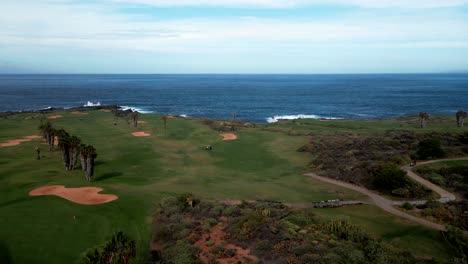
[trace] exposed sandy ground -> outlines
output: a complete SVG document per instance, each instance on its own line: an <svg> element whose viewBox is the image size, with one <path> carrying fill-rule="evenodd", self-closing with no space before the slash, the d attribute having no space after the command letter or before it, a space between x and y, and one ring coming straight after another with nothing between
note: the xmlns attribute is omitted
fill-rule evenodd
<svg viewBox="0 0 468 264"><path fill-rule="evenodd" d="M136 137L147 137L152 135L150 133L142 132L133 132L132 135Z"/></svg>
<svg viewBox="0 0 468 264"><path fill-rule="evenodd" d="M210 252L212 248L218 245L223 241L225 234L224 230L218 225L214 225L211 229L209 233L204 233L201 237L194 245L200 248L201 252L199 256L203 263L210 263L206 255L212 254ZM216 259L217 263L223 264L236 263L245 263L245 259L251 259L253 263L254 261L258 260L256 256L251 255L249 249L244 249L240 247L233 244L225 244L224 248L226 249L235 250L236 255L232 257L228 257L218 256ZM209 241L213 241L215 245L209 247L205 244Z"/></svg>
<svg viewBox="0 0 468 264"><path fill-rule="evenodd" d="M168 119L172 119L176 118L176 117L172 115L168 115L167 117Z"/></svg>
<svg viewBox="0 0 468 264"><path fill-rule="evenodd" d="M43 137L36 135L32 135L30 136L26 136L20 139L16 139L5 141L7 142L0 143L0 147L6 147L19 145L20 143L30 141L34 139L39 139Z"/></svg>
<svg viewBox="0 0 468 264"><path fill-rule="evenodd" d="M90 205L106 203L114 200L118 199L118 196L109 194L100 194L98 193L104 189L96 187L67 188L62 185L51 185L37 188L29 192L29 196L55 195L76 203L81 204Z"/></svg>
<svg viewBox="0 0 468 264"><path fill-rule="evenodd" d="M148 122L140 120L136 122L139 124L145 124Z"/></svg>
<svg viewBox="0 0 468 264"><path fill-rule="evenodd" d="M333 184L357 191L370 197L375 205L390 213L407 219L422 225L439 230L445 230L445 226L408 214L395 208L396 205L401 205L406 202L413 204L424 204L426 200L408 201L395 201L389 200L379 195L378 194L360 186L341 181L331 179L331 178L319 176L313 173L304 174L314 179ZM413 172L409 166L403 166L402 169L406 171L408 176L422 185L432 190L440 195L439 202L444 203L455 200L456 199L455 195L424 179ZM417 166L439 162L455 160L468 160L468 158L455 158L453 159L444 159L421 162L417 163Z"/></svg>
<svg viewBox="0 0 468 264"><path fill-rule="evenodd" d="M51 116L46 117L49 119L54 119L61 118L64 116L58 115L55 115Z"/></svg>
<svg viewBox="0 0 468 264"><path fill-rule="evenodd" d="M112 111L109 109L100 109L97 111L109 113Z"/></svg>
<svg viewBox="0 0 468 264"><path fill-rule="evenodd" d="M223 141L236 140L237 138L237 136L235 134L229 133L225 133L220 135L224 138L222 139Z"/></svg>
<svg viewBox="0 0 468 264"><path fill-rule="evenodd" d="M74 111L72 112L71 113L71 114L76 115L86 115L89 113L78 111Z"/></svg>

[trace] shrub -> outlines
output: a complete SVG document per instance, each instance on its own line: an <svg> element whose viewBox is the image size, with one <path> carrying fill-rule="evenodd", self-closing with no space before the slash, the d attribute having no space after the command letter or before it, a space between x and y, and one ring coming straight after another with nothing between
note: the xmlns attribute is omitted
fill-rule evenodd
<svg viewBox="0 0 468 264"><path fill-rule="evenodd" d="M440 140L436 139L426 139L419 142L418 145L417 155L419 159L423 159L424 160L430 158L440 158L446 155L445 154L445 153L441 147L441 143Z"/></svg>
<svg viewBox="0 0 468 264"><path fill-rule="evenodd" d="M410 210L414 209L414 205L410 204L412 203L406 202L404 203L403 203L401 207L406 210Z"/></svg>
<svg viewBox="0 0 468 264"><path fill-rule="evenodd" d="M373 182L374 186L378 189L389 191L404 187L409 183L406 176L406 172L394 165L385 165L377 168L377 169L374 173L374 178Z"/></svg>
<svg viewBox="0 0 468 264"><path fill-rule="evenodd" d="M409 197L410 195L410 190L407 188L397 188L399 189L392 190L392 194L397 196L404 197Z"/></svg>

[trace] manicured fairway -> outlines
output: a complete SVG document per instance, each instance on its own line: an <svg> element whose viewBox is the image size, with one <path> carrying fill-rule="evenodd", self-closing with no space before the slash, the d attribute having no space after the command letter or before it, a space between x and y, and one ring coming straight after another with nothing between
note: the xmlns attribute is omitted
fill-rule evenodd
<svg viewBox="0 0 468 264"><path fill-rule="evenodd" d="M219 133L203 125L201 121L181 118L169 119L166 133L159 115L142 115L140 119L147 122L136 129L130 126L125 119L117 118L112 114L98 111L90 111L88 115L76 115L66 112L59 112L49 115L60 115L64 118L52 119L53 125L80 137L84 143L94 145L98 153L96 165L95 182L87 183L81 170L66 172L63 167L60 151L48 152L46 145L41 145L40 140L24 142L17 146L0 148L0 254L9 255L15 263L61 263L78 262L82 251L101 243L115 231L123 230L137 241L138 262L143 261L147 255L151 233L151 216L155 205L163 197L189 191L205 199L219 200L228 199L265 199L289 202L307 202L338 198L352 200L366 199L362 195L342 188L315 181L302 175L308 170L309 154L296 152L297 148L308 142L309 136L290 136L284 132L286 125L281 124L246 128L236 133L238 140L224 141ZM423 256L433 251L416 243L410 243L411 239L419 239L428 245L436 245L433 253L443 257L448 251L436 232L402 222L372 207L364 206L320 211L325 217L332 217L346 215L383 238L398 241ZM29 190L46 185L64 185L68 187L80 187L91 186L103 188L103 192L119 196L118 200L98 205L80 205L55 196L28 197ZM0 142L38 134L39 114L20 114L0 120ZM35 146L41 146L43 159L35 160ZM147 137L135 137L130 133L140 131L152 134ZM331 121L326 124L328 130L333 129L333 122L339 126L345 121ZM300 130L313 131L316 120ZM207 151L204 147L212 144L213 150ZM289 124L294 131L296 124Z"/></svg>

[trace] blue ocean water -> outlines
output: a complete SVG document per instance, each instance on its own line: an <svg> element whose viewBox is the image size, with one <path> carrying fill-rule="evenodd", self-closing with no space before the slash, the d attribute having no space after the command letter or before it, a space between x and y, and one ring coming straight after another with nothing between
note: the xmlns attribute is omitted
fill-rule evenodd
<svg viewBox="0 0 468 264"><path fill-rule="evenodd" d="M50 107L73 107L83 105L89 101L104 104L114 104L134 108L144 112L184 115L193 117L230 118L232 112L236 112L238 119L253 122L272 122L279 118L311 117L316 118L372 118L393 117L425 111L434 114L453 114L459 109L468 110L468 74L404 74L400 75L0 75L0 111L14 111L40 109Z"/></svg>

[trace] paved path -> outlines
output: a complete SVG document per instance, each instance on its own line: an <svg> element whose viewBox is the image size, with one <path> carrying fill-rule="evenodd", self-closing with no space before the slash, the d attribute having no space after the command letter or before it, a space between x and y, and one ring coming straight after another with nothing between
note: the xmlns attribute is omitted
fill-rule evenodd
<svg viewBox="0 0 468 264"><path fill-rule="evenodd" d="M393 207L396 205L400 205L406 202L408 202L416 205L425 203L425 200L409 201L394 201L387 199L372 191L363 187L353 184L317 175L313 173L308 173L304 175L317 180L328 183L333 184L353 190L369 196L375 205L390 213L407 219L425 226L438 230L445 230L444 226L406 213ZM415 181L439 194L441 197L437 200L443 203L455 200L455 195L424 179L413 172L411 166L403 166L402 169L406 171L408 176ZM464 158L442 159L416 163L417 166L439 162L459 160L468 160L468 156Z"/></svg>

